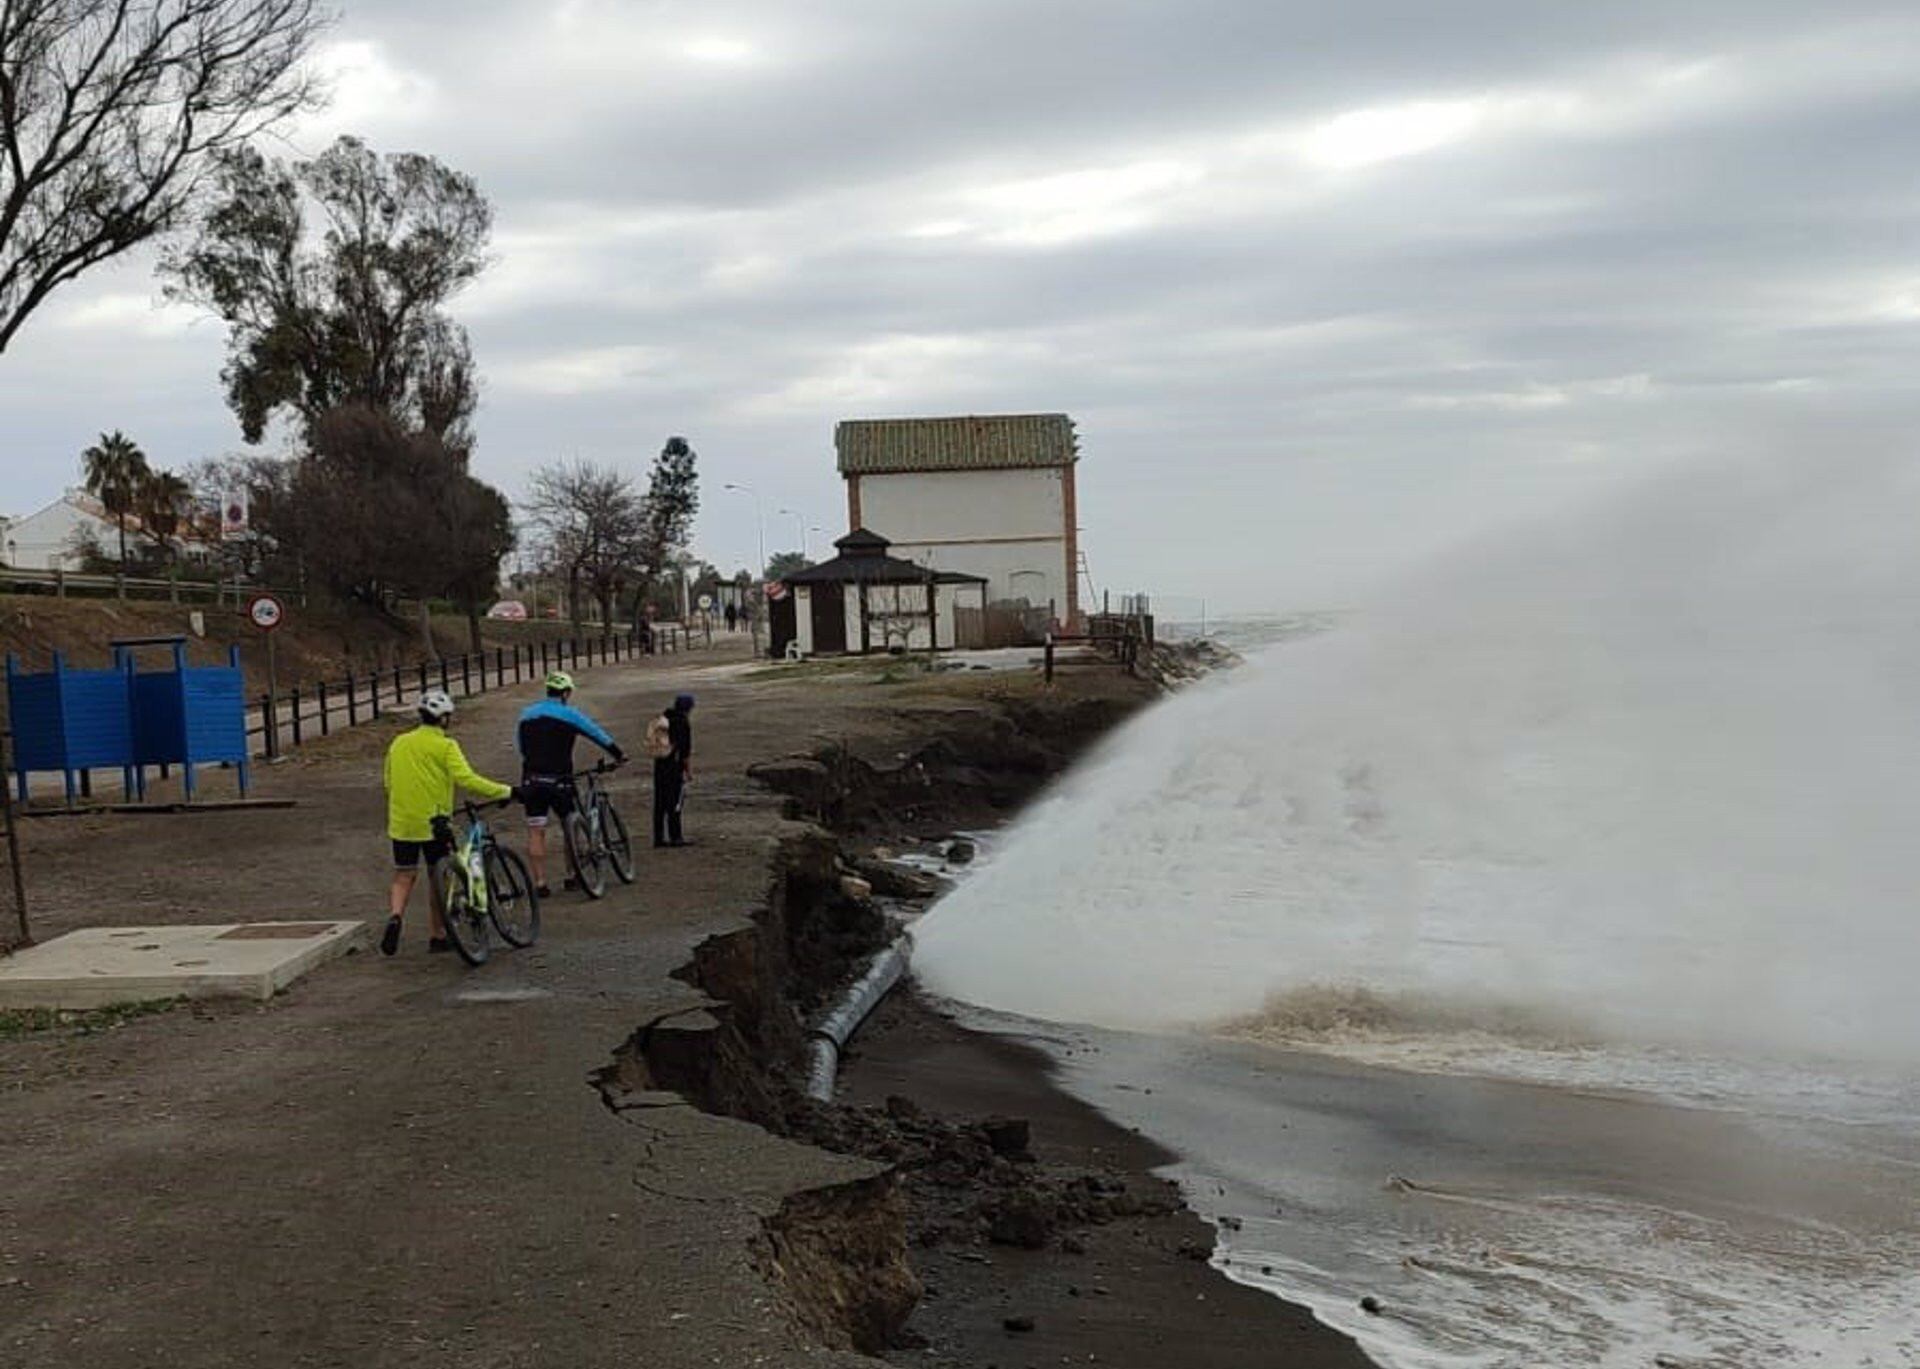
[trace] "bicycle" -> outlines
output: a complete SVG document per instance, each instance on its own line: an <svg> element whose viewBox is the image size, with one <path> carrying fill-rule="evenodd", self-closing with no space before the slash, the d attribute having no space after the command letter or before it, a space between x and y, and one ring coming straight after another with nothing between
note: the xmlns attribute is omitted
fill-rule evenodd
<svg viewBox="0 0 1920 1369"><path fill-rule="evenodd" d="M489 926L510 946L523 949L537 942L540 924L539 896L520 854L501 845L473 802L463 803L466 830L456 835L450 817L435 818L434 833L447 852L428 871L433 894L440 902L447 937L463 960L476 967L489 959ZM509 801L502 801L492 806L505 807Z"/></svg>
<svg viewBox="0 0 1920 1369"><path fill-rule="evenodd" d="M626 824L598 779L618 767L604 761L593 767L568 777L567 783L574 788L576 800L562 825L568 865L578 887L592 900L603 898L607 889L606 870L609 865L623 884L631 884L635 879L630 836Z"/></svg>

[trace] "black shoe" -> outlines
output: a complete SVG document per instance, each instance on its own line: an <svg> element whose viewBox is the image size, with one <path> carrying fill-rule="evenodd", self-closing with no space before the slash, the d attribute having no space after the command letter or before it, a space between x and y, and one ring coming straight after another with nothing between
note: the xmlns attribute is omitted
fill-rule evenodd
<svg viewBox="0 0 1920 1369"><path fill-rule="evenodd" d="M540 899L549 899L552 895L552 891L550 886L543 884L536 887L535 891L535 896Z"/></svg>
<svg viewBox="0 0 1920 1369"><path fill-rule="evenodd" d="M383 954L390 956L396 954L401 936L402 920L398 917L389 917L381 938L380 947Z"/></svg>
<svg viewBox="0 0 1920 1369"><path fill-rule="evenodd" d="M451 940L445 937L431 938L428 944L428 951L435 954L451 952L455 949Z"/></svg>

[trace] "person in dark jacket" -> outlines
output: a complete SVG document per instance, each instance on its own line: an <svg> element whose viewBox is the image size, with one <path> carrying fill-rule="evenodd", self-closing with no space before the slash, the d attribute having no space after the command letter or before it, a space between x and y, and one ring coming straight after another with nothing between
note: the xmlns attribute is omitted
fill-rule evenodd
<svg viewBox="0 0 1920 1369"><path fill-rule="evenodd" d="M570 704L575 683L569 674L557 671L546 677L546 697L527 708L520 716L517 732L523 770L521 792L528 823L528 852L538 896L547 897L550 893L546 875L547 838L546 829L551 816L564 820L574 807L574 745L582 735L603 749L618 765L626 759L623 751L600 724Z"/></svg>
<svg viewBox="0 0 1920 1369"><path fill-rule="evenodd" d="M664 745L657 743L650 748L654 753L653 843L655 847L685 846L682 819L686 784L692 777L691 758L693 749L690 716L696 701L691 694L681 694L660 719L666 723ZM657 725L650 733L658 736Z"/></svg>

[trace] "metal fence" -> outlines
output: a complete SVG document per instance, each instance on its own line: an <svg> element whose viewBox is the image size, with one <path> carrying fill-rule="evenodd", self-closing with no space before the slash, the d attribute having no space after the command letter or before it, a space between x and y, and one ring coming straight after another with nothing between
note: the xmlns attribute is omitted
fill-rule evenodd
<svg viewBox="0 0 1920 1369"><path fill-rule="evenodd" d="M305 604L306 596L301 590L264 586L172 574L165 577L143 577L118 574L85 574L60 570L41 570L0 567L0 593L27 593L50 594L57 598L78 597L160 600L176 603L194 602L242 604L246 598L263 593L275 595L287 602Z"/></svg>
<svg viewBox="0 0 1920 1369"><path fill-rule="evenodd" d="M435 687L458 697L470 697L508 686L542 679L553 670L573 671L654 654L676 653L690 649L700 638L678 625L655 625L650 646L640 634L631 631L506 646L402 666L347 673L344 677L259 693L249 710L247 731L251 753L272 759L315 739L412 708L420 695Z"/></svg>

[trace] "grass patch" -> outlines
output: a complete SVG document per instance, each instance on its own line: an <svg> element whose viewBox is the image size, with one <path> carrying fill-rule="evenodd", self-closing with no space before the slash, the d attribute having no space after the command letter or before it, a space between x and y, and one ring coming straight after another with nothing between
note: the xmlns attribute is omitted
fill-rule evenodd
<svg viewBox="0 0 1920 1369"><path fill-rule="evenodd" d="M0 1011L0 1041L9 1041L49 1032L65 1032L79 1036L98 1034L118 1029L135 1020L168 1012L188 1000L177 997L112 1005L98 1009L78 1010L35 1008Z"/></svg>

